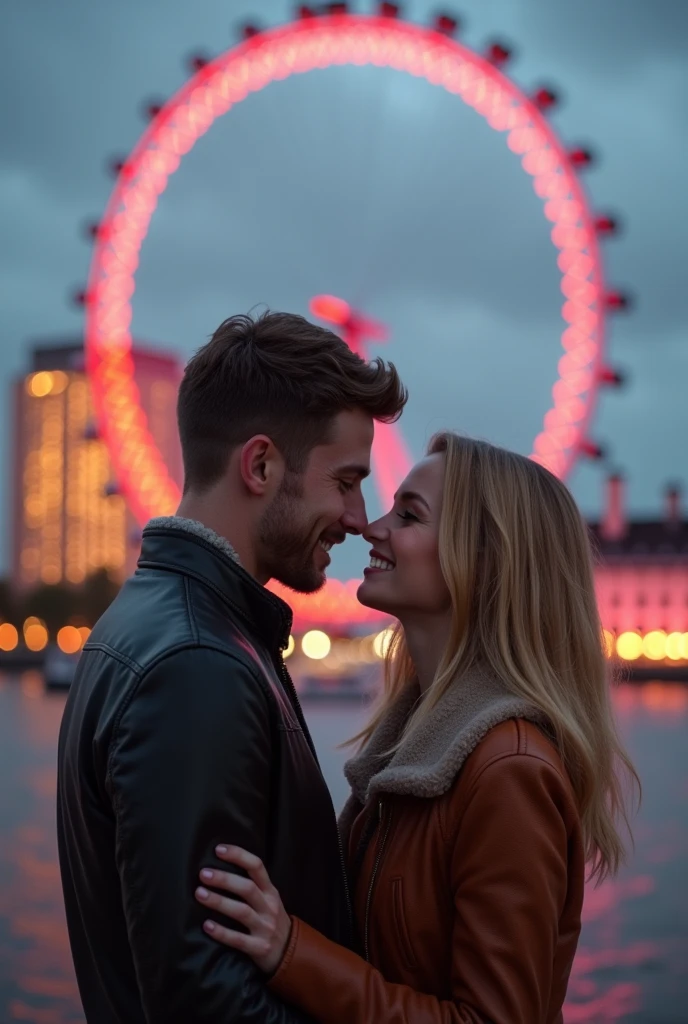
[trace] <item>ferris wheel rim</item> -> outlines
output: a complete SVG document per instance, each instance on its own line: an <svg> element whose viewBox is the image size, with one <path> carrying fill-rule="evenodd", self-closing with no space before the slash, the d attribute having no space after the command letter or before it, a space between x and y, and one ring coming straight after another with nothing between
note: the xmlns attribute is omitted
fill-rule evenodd
<svg viewBox="0 0 688 1024"><path fill-rule="evenodd" d="M564 477L576 459L578 441L585 435L594 410L598 387L597 372L602 364L604 345L604 288L602 262L591 209L581 183L556 132L532 100L498 68L459 41L407 21L360 14L338 14L289 23L260 33L228 50L196 72L160 110L134 147L119 175L96 239L87 293L85 346L87 366L93 389L97 417L123 491L140 523L160 512L161 504L167 511L178 499L178 492L140 414L131 415L136 396L130 352L132 341L129 327L138 255L148 230L147 223L136 246L125 238L117 255L121 266L115 268L116 288L109 273L103 273L108 251L113 265L113 239L123 242L121 216L134 183L146 178L141 168L148 162L145 174L165 177L161 187L152 190L148 220L181 158L224 111L217 113L194 134L191 129L175 155L177 162L166 174L160 141L166 130L171 138L175 115L213 81L215 77L258 57L269 64L277 47L288 43L297 48L318 39L323 46L350 32L351 45L373 39L378 47L395 40L400 46L419 42L433 47L436 60L430 64L427 79L437 78L441 58L459 60L480 73L482 84L491 83L526 112L529 126L545 139L557 161L557 173L562 174L582 221L580 245L560 248L560 252L586 253L591 265L587 282L594 291L596 310L587 305L586 316L594 319L593 351L585 366L589 382L583 407L575 391L570 396L578 415L573 424L558 425L568 429L569 444L560 448L559 464L550 467ZM247 79L245 93L231 100L229 107L279 79L330 65L358 63L351 59L318 63L314 54L310 66L293 67L285 74L276 66L260 86ZM111 292L105 312L119 302L119 318L103 316L104 276ZM118 415L127 416L130 445L126 440ZM548 465L548 453L533 452L534 457ZM132 262L129 271L122 272L123 255ZM132 469L131 452L137 449L137 465ZM524 167L535 182L538 175ZM563 308L576 303L569 297ZM567 272L562 270L562 288ZM577 330L575 321L567 330Z"/></svg>

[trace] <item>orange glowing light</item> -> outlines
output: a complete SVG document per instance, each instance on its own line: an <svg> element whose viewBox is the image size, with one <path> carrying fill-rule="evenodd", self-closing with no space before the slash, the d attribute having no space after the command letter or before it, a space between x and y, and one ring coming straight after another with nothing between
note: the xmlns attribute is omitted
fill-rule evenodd
<svg viewBox="0 0 688 1024"><path fill-rule="evenodd" d="M24 642L29 651L36 652L42 651L47 646L48 640L48 633L44 625L36 623L25 627L24 632Z"/></svg>
<svg viewBox="0 0 688 1024"><path fill-rule="evenodd" d="M32 375L27 382L27 390L30 395L34 397L40 398L50 394L53 388L53 373L45 371L41 371Z"/></svg>
<svg viewBox="0 0 688 1024"><path fill-rule="evenodd" d="M0 625L0 650L7 652L15 650L19 641L19 635L15 626L6 622Z"/></svg>
<svg viewBox="0 0 688 1024"><path fill-rule="evenodd" d="M82 648L82 639L79 630L73 626L65 626L60 629L57 634L57 642L58 646L63 653L70 654L75 654Z"/></svg>

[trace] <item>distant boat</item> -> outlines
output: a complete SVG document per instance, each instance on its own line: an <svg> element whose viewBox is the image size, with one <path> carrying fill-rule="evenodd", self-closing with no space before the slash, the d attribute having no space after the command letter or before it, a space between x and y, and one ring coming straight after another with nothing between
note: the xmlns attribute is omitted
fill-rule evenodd
<svg viewBox="0 0 688 1024"><path fill-rule="evenodd" d="M66 654L55 645L51 645L46 651L43 667L43 672L46 688L51 689L68 689L73 681L80 654Z"/></svg>

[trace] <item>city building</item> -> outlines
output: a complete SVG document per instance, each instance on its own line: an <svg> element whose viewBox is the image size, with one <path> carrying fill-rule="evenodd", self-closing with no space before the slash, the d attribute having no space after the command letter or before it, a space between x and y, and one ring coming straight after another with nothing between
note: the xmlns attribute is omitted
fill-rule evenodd
<svg viewBox="0 0 688 1024"><path fill-rule="evenodd" d="M96 571L105 569L114 581L121 582L135 568L139 530L113 480L110 460L104 442L98 437L90 386L84 370L84 354L81 340L37 345L31 351L30 372L14 384L13 456L11 549L12 581L18 593L42 584L79 584ZM176 397L182 371L180 360L174 355L134 345L135 378L148 424L174 479L181 485L182 465L175 416Z"/></svg>
<svg viewBox="0 0 688 1024"><path fill-rule="evenodd" d="M609 649L637 675L655 674L660 661L675 674L683 676L688 672L688 522L683 513L679 487L672 485L666 488L664 515L651 519L628 519L625 501L625 482L621 475L613 475L607 480L605 506L600 520L591 524L599 556L595 574L598 605Z"/></svg>

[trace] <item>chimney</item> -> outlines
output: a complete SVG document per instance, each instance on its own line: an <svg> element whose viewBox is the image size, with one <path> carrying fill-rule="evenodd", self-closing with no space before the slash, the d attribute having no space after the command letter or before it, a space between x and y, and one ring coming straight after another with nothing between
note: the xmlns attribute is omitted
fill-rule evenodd
<svg viewBox="0 0 688 1024"><path fill-rule="evenodd" d="M625 482L623 476L619 473L614 473L607 478L606 487L605 506L600 526L600 534L603 540L612 542L621 540L627 533L627 523L625 509Z"/></svg>
<svg viewBox="0 0 688 1024"><path fill-rule="evenodd" d="M665 491L665 524L666 528L672 531L678 530L682 526L681 489L677 484L669 484Z"/></svg>

